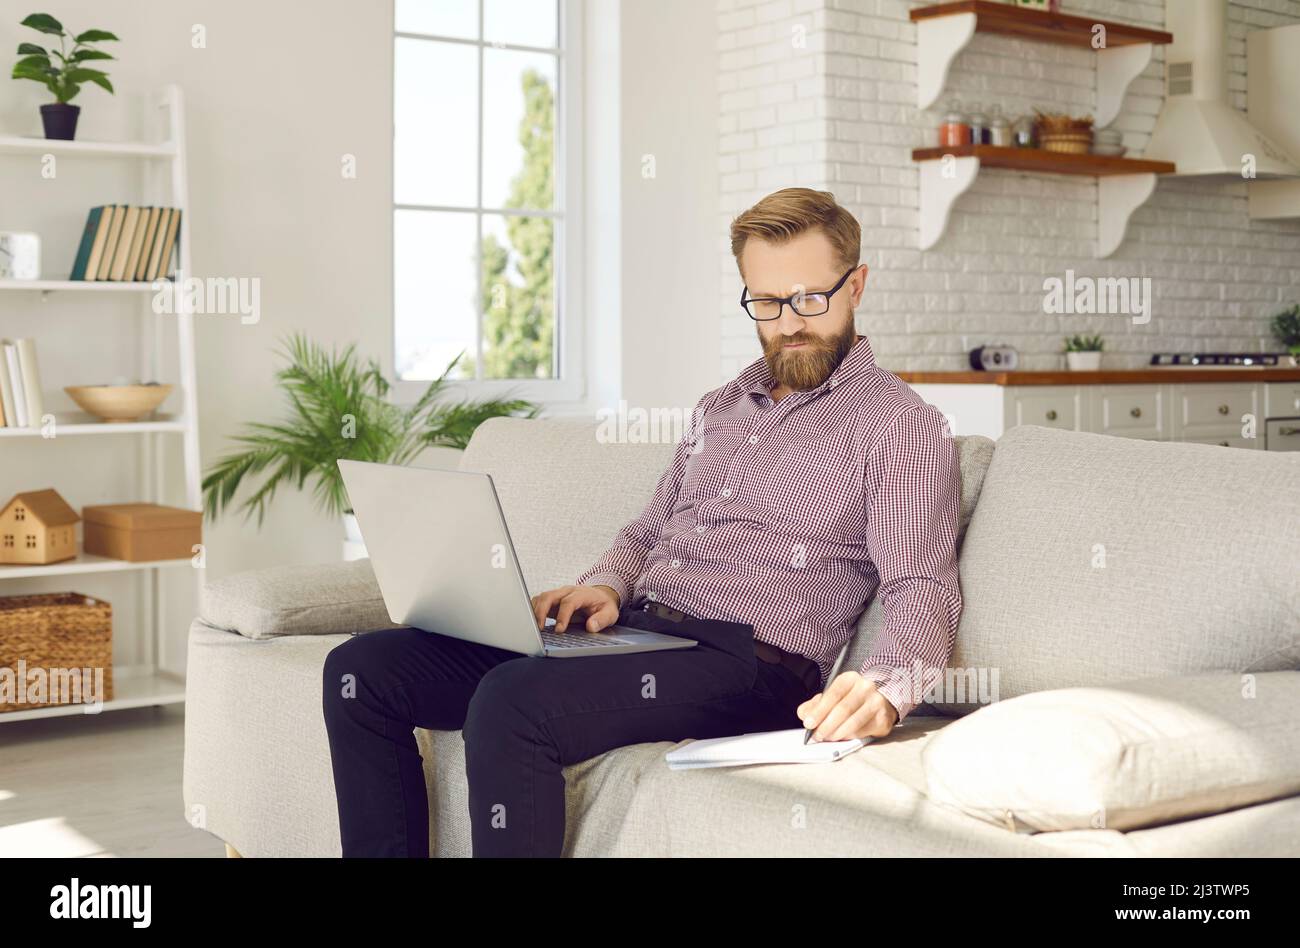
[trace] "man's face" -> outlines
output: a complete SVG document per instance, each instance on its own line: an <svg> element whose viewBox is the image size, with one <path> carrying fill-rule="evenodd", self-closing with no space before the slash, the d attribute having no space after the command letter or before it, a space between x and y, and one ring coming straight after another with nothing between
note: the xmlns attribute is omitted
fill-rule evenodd
<svg viewBox="0 0 1300 948"><path fill-rule="evenodd" d="M824 314L807 317L798 316L789 305L784 306L778 319L754 322L767 364L777 382L792 390L809 390L823 383L839 365L857 339L853 316L864 289L867 267L861 264L830 299L830 309ZM830 241L821 231L814 228L779 246L754 238L748 240L741 254L741 268L748 290L748 298L789 296L802 290L806 295L831 290L843 274Z"/></svg>

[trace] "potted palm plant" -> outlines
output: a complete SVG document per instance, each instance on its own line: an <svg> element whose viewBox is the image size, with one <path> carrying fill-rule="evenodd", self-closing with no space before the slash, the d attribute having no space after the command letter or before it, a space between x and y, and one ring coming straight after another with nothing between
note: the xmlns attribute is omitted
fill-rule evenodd
<svg viewBox="0 0 1300 948"><path fill-rule="evenodd" d="M80 107L70 102L78 95L83 84L90 81L113 95L113 87L105 72L85 65L90 62L112 60L113 56L88 44L119 39L112 33L97 29L89 30L73 36L69 34L58 20L48 14L38 13L27 16L20 24L57 39L58 49L51 45L49 49L35 43L25 42L20 44L17 51L20 58L13 69L12 78L33 80L44 84L57 100L40 107L46 139L70 140L74 138Z"/></svg>
<svg viewBox="0 0 1300 948"><path fill-rule="evenodd" d="M1100 368L1101 356L1104 345L1101 335L1088 336L1080 335L1065 337L1064 351L1066 356L1067 368L1071 370L1096 370Z"/></svg>
<svg viewBox="0 0 1300 948"><path fill-rule="evenodd" d="M345 558L354 559L365 554L336 460L347 459L406 465L427 447L465 448L477 426L490 417L516 415L535 418L541 407L521 399L492 399L454 403L440 402L448 375L464 354L458 355L412 406L398 406L387 399L390 387L375 359L362 362L351 345L340 352L325 349L297 333L281 345L289 364L275 374L289 407L288 417L279 423L251 423L233 439L243 447L219 459L207 472L202 482L205 513L212 520L231 507L242 485L259 477L264 479L239 505L247 518L255 514L260 527L268 504L281 485L302 489L310 479L318 508L344 520Z"/></svg>

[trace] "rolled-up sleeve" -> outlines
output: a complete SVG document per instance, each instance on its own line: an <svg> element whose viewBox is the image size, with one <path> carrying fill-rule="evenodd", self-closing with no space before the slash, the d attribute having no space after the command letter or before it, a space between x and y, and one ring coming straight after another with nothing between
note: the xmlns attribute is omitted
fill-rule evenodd
<svg viewBox="0 0 1300 948"><path fill-rule="evenodd" d="M871 652L859 669L897 709L900 723L943 674L954 646L962 605L956 556L956 542L961 485L956 446L940 412L929 405L912 407L899 414L869 452L864 471L868 552L881 581L877 594L881 598L884 622Z"/></svg>
<svg viewBox="0 0 1300 948"><path fill-rule="evenodd" d="M575 580L575 585L606 585L617 591L621 606L628 603L629 596L642 572L647 555L658 540L674 508L687 466L687 459L695 445L695 434L706 403L717 389L700 398L692 412L690 425L677 444L671 461L661 476L651 498L639 516L625 525L615 537L611 545L592 566Z"/></svg>

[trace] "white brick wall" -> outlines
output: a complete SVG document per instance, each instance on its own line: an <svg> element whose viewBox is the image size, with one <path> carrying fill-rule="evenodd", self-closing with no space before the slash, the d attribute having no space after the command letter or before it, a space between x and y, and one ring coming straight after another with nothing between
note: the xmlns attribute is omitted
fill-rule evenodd
<svg viewBox="0 0 1300 948"><path fill-rule="evenodd" d="M955 206L945 236L928 252L917 249L918 175L910 150L937 142L937 127L948 102L999 104L1009 116L1040 108L1090 115L1094 109L1095 54L1082 50L979 33L955 61L939 103L922 113L915 106L915 27L907 17L914 0L718 0L720 64L722 378L730 378L761 353L752 323L737 306L740 284L725 234L732 218L765 194L785 186L831 190L863 225L863 259L871 270L858 317L859 330L869 335L883 365L894 370L964 369L967 349L989 341L1016 345L1026 368L1057 368L1062 335L1098 331L1106 338L1108 367L1141 367L1153 351L1276 349L1266 324L1283 303L1300 298L1300 222L1249 221L1244 182L1161 178L1153 198L1132 216L1124 244L1111 259L1096 260L1096 185L1094 179L985 170ZM1150 322L1141 326L1122 316L1053 315L1042 312L1044 278L1064 276L1068 268L1080 276L1151 277L1154 300ZM1229 14L1229 88L1235 107L1245 107L1245 35L1248 30L1300 22L1300 0L1231 0ZM1142 153L1163 99L1163 50L1158 47L1153 63L1131 86L1118 121L1131 155ZM1162 0L1065 0L1066 12L1164 28Z"/></svg>

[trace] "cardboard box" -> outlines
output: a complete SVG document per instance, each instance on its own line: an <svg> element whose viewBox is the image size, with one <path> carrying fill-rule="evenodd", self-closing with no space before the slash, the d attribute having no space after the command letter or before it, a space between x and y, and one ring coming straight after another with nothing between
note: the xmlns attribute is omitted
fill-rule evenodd
<svg viewBox="0 0 1300 948"><path fill-rule="evenodd" d="M186 558L194 556L193 547L201 542L202 512L145 503L132 503L83 507L83 548L86 553L134 562Z"/></svg>

